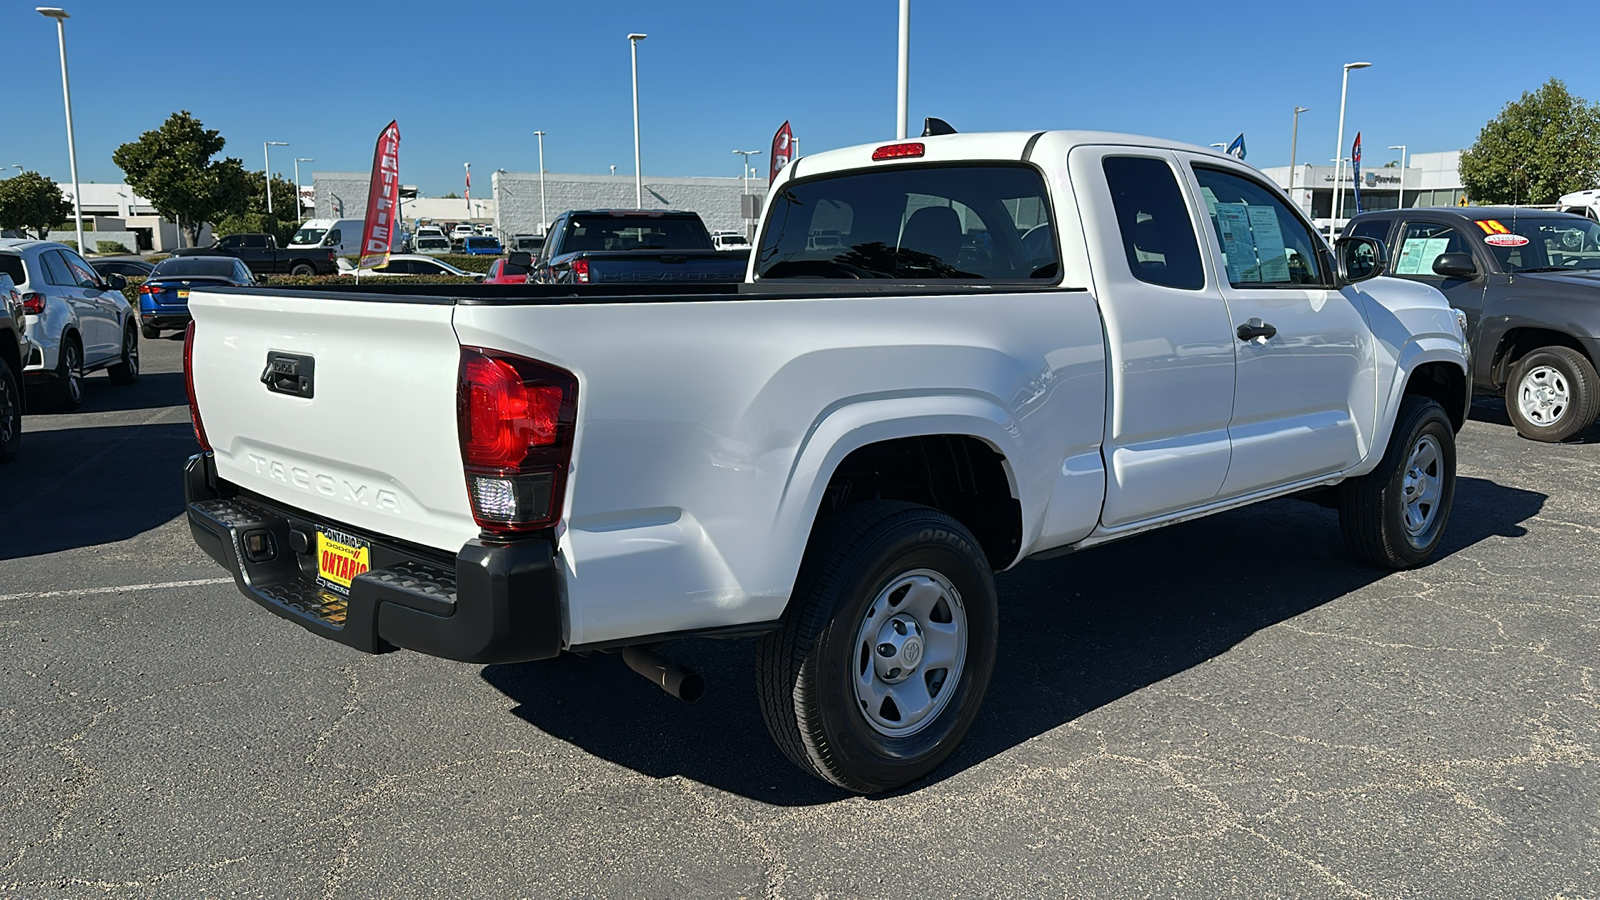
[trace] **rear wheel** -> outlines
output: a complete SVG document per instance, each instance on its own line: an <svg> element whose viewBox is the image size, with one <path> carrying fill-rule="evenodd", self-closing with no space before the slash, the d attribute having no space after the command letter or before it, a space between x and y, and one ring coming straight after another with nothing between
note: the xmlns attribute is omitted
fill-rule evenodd
<svg viewBox="0 0 1600 900"><path fill-rule="evenodd" d="M84 377L82 348L77 334L69 332L64 337L58 356L58 363L55 373L54 398L57 406L62 409L73 410L81 406L84 396Z"/></svg>
<svg viewBox="0 0 1600 900"><path fill-rule="evenodd" d="M779 630L763 638L758 651L757 686L764 720L782 752L802 770L847 790L868 793L890 789L926 775L947 758L969 729L985 694L996 655L998 616L993 575L975 539L962 524L940 511L908 503L877 501L850 506L819 526L811 542Z"/></svg>
<svg viewBox="0 0 1600 900"><path fill-rule="evenodd" d="M1434 553L1442 539L1453 501L1456 455L1454 432L1444 409L1433 399L1411 395L1404 397L1387 450L1377 468L1369 474L1345 481L1339 488L1339 519L1348 550L1361 561L1380 568L1401 569L1418 565Z"/></svg>
<svg viewBox="0 0 1600 900"><path fill-rule="evenodd" d="M10 365L4 358L0 358L0 463L10 462L17 454L21 445L23 400L16 377Z"/></svg>
<svg viewBox="0 0 1600 900"><path fill-rule="evenodd" d="M143 337L147 339L157 339L160 335L160 327L153 325L142 325L140 330Z"/></svg>
<svg viewBox="0 0 1600 900"><path fill-rule="evenodd" d="M1529 352L1514 365L1506 387L1505 401L1509 418L1522 436L1541 442L1561 442L1576 436L1591 426L1600 412L1600 377L1591 363L1578 351L1562 346L1546 346Z"/></svg>
<svg viewBox="0 0 1600 900"><path fill-rule="evenodd" d="M131 322L125 327L122 345L122 354L119 362L108 368L108 375L113 384L122 385L130 385L137 382L139 374L139 351L138 334Z"/></svg>
<svg viewBox="0 0 1600 900"><path fill-rule="evenodd" d="M315 267L309 263L305 262L298 262L291 267L290 274L294 276L313 276L317 273Z"/></svg>

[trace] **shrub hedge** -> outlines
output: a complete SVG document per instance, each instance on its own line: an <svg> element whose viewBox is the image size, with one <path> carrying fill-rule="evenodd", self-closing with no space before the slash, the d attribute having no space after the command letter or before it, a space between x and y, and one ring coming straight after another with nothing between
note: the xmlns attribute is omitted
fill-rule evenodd
<svg viewBox="0 0 1600 900"><path fill-rule="evenodd" d="M487 255L445 254L432 257L467 272L482 273L487 273L494 261L499 257ZM354 256L343 257L350 262L352 266L358 264L358 258Z"/></svg>
<svg viewBox="0 0 1600 900"><path fill-rule="evenodd" d="M125 245L120 242L112 240L100 240L95 242L96 253L104 255L121 254L128 254L132 252Z"/></svg>

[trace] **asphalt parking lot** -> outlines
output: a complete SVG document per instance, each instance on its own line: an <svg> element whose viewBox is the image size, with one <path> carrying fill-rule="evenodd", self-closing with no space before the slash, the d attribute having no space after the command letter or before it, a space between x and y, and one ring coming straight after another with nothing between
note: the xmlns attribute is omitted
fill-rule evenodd
<svg viewBox="0 0 1600 900"><path fill-rule="evenodd" d="M29 415L21 457L0 474L0 896L55 897L1285 897L1600 898L1600 444L1540 445L1517 438L1498 404L1481 400L1461 439L1461 482L1442 557L1419 571L1386 575L1348 562L1330 510L1281 501L1015 570L1001 577L1002 652L987 704L968 740L932 778L884 798L845 796L792 770L766 736L754 698L752 642L686 641L669 651L707 676L706 698L685 706L604 656L481 668L401 652L372 658L316 638L246 601L192 543L181 516L180 463L192 449L176 337L146 342L142 383L122 389L95 375L81 412Z"/></svg>

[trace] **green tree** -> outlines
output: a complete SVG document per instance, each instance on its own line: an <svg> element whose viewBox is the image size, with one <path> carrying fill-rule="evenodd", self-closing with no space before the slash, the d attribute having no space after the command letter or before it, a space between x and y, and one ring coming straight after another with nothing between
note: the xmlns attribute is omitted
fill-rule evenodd
<svg viewBox="0 0 1600 900"><path fill-rule="evenodd" d="M1572 95L1561 80L1553 78L1533 92L1524 92L1520 100L1506 104L1498 116L1486 123L1473 147L1461 153L1460 172L1469 196L1478 203L1552 204L1563 194L1593 187L1600 178L1600 106Z"/></svg>
<svg viewBox="0 0 1600 900"><path fill-rule="evenodd" d="M238 158L212 160L227 143L217 130L208 130L186 110L171 115L158 129L146 132L136 141L120 145L113 153L113 161L126 173L128 184L140 195L148 199L161 215L178 223L192 245L196 244L202 224L242 210L246 201L249 175Z"/></svg>
<svg viewBox="0 0 1600 900"><path fill-rule="evenodd" d="M265 180L263 173L248 171L245 178L245 192L240 208L227 214L213 225L213 234L218 237L239 233L265 233L274 235L280 246L286 246L289 238L297 231L300 223L296 208L294 184L274 175L272 179L273 212L267 213Z"/></svg>
<svg viewBox="0 0 1600 900"><path fill-rule="evenodd" d="M51 227L72 216L74 208L54 182L35 171L25 171L13 177L0 180L0 229L22 231L33 230L41 239L46 237Z"/></svg>

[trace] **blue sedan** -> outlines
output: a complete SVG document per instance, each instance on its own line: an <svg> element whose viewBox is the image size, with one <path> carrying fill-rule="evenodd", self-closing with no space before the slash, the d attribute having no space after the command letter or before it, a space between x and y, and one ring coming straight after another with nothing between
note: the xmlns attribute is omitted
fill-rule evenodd
<svg viewBox="0 0 1600 900"><path fill-rule="evenodd" d="M190 320L188 300L191 289L218 286L249 286L257 284L247 266L240 260L228 257L172 257L157 264L139 289L139 316L143 337L151 339L157 338L163 328L184 328Z"/></svg>

